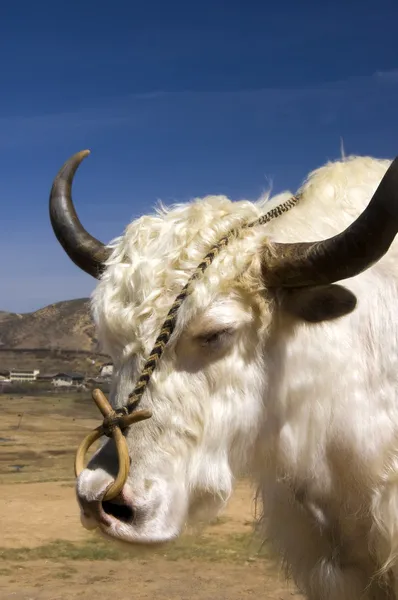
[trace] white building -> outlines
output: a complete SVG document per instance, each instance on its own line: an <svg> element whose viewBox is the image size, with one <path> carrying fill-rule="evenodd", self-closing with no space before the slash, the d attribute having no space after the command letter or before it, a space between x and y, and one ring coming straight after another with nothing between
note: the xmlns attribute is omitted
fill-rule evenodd
<svg viewBox="0 0 398 600"><path fill-rule="evenodd" d="M14 369L10 371L10 378L9 376L11 382L31 382L36 381L38 375L39 375L40 371L35 369L34 370L24 369Z"/></svg>
<svg viewBox="0 0 398 600"><path fill-rule="evenodd" d="M77 373L58 373L52 377L52 384L56 387L64 387L79 386L83 385L85 376Z"/></svg>

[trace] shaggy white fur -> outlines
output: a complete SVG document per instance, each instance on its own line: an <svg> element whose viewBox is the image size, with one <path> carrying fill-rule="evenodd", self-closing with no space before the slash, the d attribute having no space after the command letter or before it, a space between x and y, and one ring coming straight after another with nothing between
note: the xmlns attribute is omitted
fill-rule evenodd
<svg viewBox="0 0 398 600"><path fill-rule="evenodd" d="M301 189L303 196L299 205L273 222L246 232L219 255L184 303L179 314L177 327L141 404L152 409L153 419L133 426L127 436L132 462L126 493L134 506L136 517L131 524L112 522L106 533L135 542L166 540L180 534L186 522L219 510L231 494L234 478L248 469L260 491L264 507L262 525L308 600L384 600L398 597L398 246L395 242L386 256L365 273L341 283L358 297L357 309L340 318L311 325L284 311L280 294L265 289L261 278L260 249L274 241L310 241L328 237L346 228L365 208L391 161L362 157L353 157L325 165L311 174ZM174 298L213 243L232 227L256 217L292 194L286 192L270 200L232 202L224 196L211 196L145 216L130 224L123 235L112 243L113 251L104 274L93 295L93 313L104 348L116 364L111 399L115 407L124 405ZM111 442L107 442L78 479L78 493L91 500L100 483L115 475L116 460Z"/></svg>

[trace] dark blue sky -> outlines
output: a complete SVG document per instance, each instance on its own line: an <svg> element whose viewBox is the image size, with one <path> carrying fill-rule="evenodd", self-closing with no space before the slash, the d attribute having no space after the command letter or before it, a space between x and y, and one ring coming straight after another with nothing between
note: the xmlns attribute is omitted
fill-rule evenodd
<svg viewBox="0 0 398 600"><path fill-rule="evenodd" d="M201 2L92 0L60 2L22 0L5 3L0 10L0 200L1 204L0 267L0 310L26 312L59 300L88 295L96 282L76 269L58 245L51 230L48 215L48 195L54 175L68 156L87 147L93 152L78 172L73 196L82 221L91 233L106 241L121 233L129 220L151 210L159 198L168 203L210 193L225 193L234 199L258 197L272 182L274 191L296 188L309 171L340 155L340 137L344 139L345 153L392 157L398 154L398 1L338 0L327 2L205 0Z"/></svg>

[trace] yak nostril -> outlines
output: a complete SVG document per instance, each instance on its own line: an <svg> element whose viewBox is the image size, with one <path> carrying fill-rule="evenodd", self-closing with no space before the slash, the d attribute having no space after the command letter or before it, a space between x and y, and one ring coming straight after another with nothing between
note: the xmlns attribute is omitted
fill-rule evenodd
<svg viewBox="0 0 398 600"><path fill-rule="evenodd" d="M131 522L134 517L134 510L129 506L125 504L121 503L117 503L109 501L102 501L102 507L105 513L112 516L120 521L125 522Z"/></svg>
<svg viewBox="0 0 398 600"><path fill-rule="evenodd" d="M97 522L107 526L110 524L110 520L107 516L102 509L100 501L88 501L79 496L78 495L78 500L83 514L86 519L93 520Z"/></svg>

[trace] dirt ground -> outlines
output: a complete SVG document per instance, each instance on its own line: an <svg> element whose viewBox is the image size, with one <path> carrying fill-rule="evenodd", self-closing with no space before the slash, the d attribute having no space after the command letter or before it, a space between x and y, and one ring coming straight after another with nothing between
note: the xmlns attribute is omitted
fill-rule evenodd
<svg viewBox="0 0 398 600"><path fill-rule="evenodd" d="M115 597L119 600L141 599L162 600L242 600L248 598L262 598L266 600L289 600L302 598L284 579L269 552L252 533L254 511L253 494L247 482L240 481L225 514L197 535L188 533L178 542L153 551L135 549L103 540L97 533L84 530L81 526L73 488L73 452L83 432L97 423L95 410L89 401L70 397L48 398L20 398L0 396L1 423L0 446L0 600L95 600Z"/></svg>

